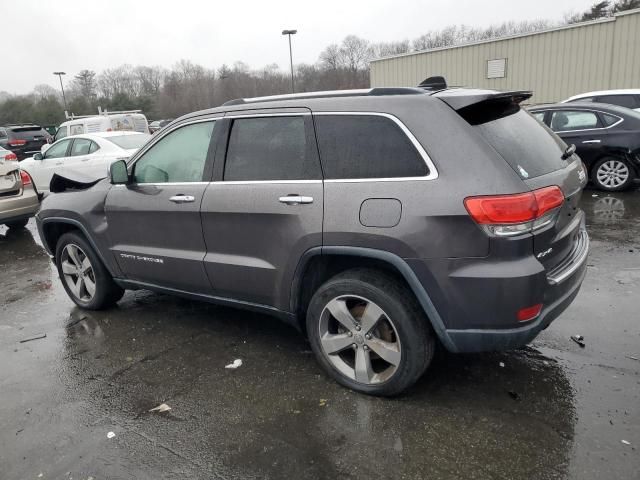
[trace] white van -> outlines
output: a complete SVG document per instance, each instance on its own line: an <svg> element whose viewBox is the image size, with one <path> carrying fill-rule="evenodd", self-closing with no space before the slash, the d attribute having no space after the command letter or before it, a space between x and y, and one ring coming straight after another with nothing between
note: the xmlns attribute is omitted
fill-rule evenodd
<svg viewBox="0 0 640 480"><path fill-rule="evenodd" d="M98 116L81 116L69 115L65 111L67 121L62 123L58 129L55 136L54 141L57 141L67 136L83 134L90 134L100 132L123 131L132 131L142 133L149 134L148 121L144 114L140 110L120 111L109 112L98 107Z"/></svg>

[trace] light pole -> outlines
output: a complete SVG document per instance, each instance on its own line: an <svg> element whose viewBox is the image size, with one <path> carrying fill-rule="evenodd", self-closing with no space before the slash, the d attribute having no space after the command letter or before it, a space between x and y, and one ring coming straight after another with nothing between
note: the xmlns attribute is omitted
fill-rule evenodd
<svg viewBox="0 0 640 480"><path fill-rule="evenodd" d="M57 72L53 72L53 74L59 76L60 83L61 87L65 111L68 111L68 109L65 95L63 86L62 79L61 80L62 75L66 75L66 73L61 71Z"/></svg>
<svg viewBox="0 0 640 480"><path fill-rule="evenodd" d="M294 92L294 74L292 56L291 35L297 34L297 30L283 30L281 35L288 35L289 45L290 55L291 77L291 90L293 94Z"/></svg>

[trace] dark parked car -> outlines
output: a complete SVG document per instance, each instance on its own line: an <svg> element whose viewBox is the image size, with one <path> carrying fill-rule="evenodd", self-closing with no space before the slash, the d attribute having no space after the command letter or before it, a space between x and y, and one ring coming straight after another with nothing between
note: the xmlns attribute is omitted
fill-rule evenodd
<svg viewBox="0 0 640 480"><path fill-rule="evenodd" d="M44 129L37 125L9 125L11 126L0 127L0 146L11 151L16 154L18 161L30 157L36 153L40 152L43 145L51 142L52 138L50 134Z"/></svg>
<svg viewBox="0 0 640 480"><path fill-rule="evenodd" d="M597 188L608 191L619 191L630 187L636 178L640 178L640 113L623 107L607 104L571 102L535 107L529 110L535 117L546 124L568 144L575 144L577 153L586 165L591 179Z"/></svg>
<svg viewBox="0 0 640 480"><path fill-rule="evenodd" d="M431 92L415 88L378 88L369 90L297 95L240 100L182 117L160 132L130 160L112 163L109 179L85 185L69 180L69 190L46 197L36 220L43 243L54 260L67 295L81 308L102 309L119 300L125 289L147 289L274 314L305 332L320 365L341 384L368 394L394 395L412 385L430 364L437 341L454 353L518 348L528 343L573 301L585 276L588 245L583 213L577 206L586 181L581 162L561 140L518 106L532 93L455 89ZM54 191L64 191L68 181L57 179Z"/></svg>

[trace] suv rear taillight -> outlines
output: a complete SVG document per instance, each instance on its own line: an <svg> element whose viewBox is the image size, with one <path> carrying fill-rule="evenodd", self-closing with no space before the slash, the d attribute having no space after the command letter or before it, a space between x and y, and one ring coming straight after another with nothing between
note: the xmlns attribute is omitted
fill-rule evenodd
<svg viewBox="0 0 640 480"><path fill-rule="evenodd" d="M22 182L23 186L26 186L31 184L32 182L31 178L28 173L22 170L20 171L20 175Z"/></svg>
<svg viewBox="0 0 640 480"><path fill-rule="evenodd" d="M464 204L471 217L490 234L498 236L511 236L530 232L540 228L552 222L555 218L557 211L564 201L564 196L559 186L549 186L525 193L489 196L466 197Z"/></svg>
<svg viewBox="0 0 640 480"><path fill-rule="evenodd" d="M12 151L4 156L4 160L7 161L17 161L17 156Z"/></svg>
<svg viewBox="0 0 640 480"><path fill-rule="evenodd" d="M26 145L27 141L25 140L9 140L8 144L11 146L15 147L16 146L21 146Z"/></svg>

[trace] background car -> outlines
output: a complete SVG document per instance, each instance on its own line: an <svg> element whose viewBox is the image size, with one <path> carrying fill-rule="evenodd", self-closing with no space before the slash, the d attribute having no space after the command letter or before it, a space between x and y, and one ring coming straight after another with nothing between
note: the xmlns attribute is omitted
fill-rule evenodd
<svg viewBox="0 0 640 480"><path fill-rule="evenodd" d="M25 172L20 170L17 156L13 153L0 147L0 224L4 224L10 228L23 228L27 223L29 218L37 212L39 207L39 199L29 175Z"/></svg>
<svg viewBox="0 0 640 480"><path fill-rule="evenodd" d="M166 119L164 120L158 120L154 121L149 124L149 131L153 134L155 133L173 121L173 119Z"/></svg>
<svg viewBox="0 0 640 480"><path fill-rule="evenodd" d="M0 147L10 150L15 153L19 161L29 157L40 151L42 146L48 144L52 139L51 135L39 125L8 125L10 126L0 127Z"/></svg>
<svg viewBox="0 0 640 480"><path fill-rule="evenodd" d="M101 132L113 132L130 131L148 134L149 132L147 117L139 110L121 111L115 111L111 112L98 108L98 115L89 115L77 116L72 114L67 116L68 120L62 123L58 128L55 135L56 141L68 136Z"/></svg>
<svg viewBox="0 0 640 480"><path fill-rule="evenodd" d="M117 159L127 159L141 147L152 136L143 133L118 131L120 132L101 132L67 137L54 143L45 153L38 152L33 158L22 161L20 166L32 177L38 191L44 194L49 192L49 185L54 173L62 175L79 174L85 179L97 179L106 177L108 166Z"/></svg>
<svg viewBox="0 0 640 480"><path fill-rule="evenodd" d="M621 89L617 90L609 90L588 92L573 96L560 103L583 102L591 102L611 104L628 108L640 111L640 89Z"/></svg>
<svg viewBox="0 0 640 480"><path fill-rule="evenodd" d="M635 179L640 177L640 114L630 109L607 104L571 102L529 108L530 113L548 126L568 144L575 144L577 153L583 161L595 186L600 189L608 191L619 191L630 187Z"/></svg>

